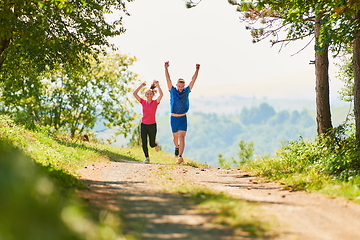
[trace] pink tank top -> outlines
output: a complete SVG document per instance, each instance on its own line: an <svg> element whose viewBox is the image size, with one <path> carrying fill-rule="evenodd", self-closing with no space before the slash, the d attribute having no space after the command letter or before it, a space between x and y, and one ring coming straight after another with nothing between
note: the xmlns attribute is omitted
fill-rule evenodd
<svg viewBox="0 0 360 240"><path fill-rule="evenodd" d="M147 100L141 98L141 100L140 102L142 106L143 117L142 118L142 123L147 124L152 124L156 123L156 111L159 104L158 104L156 100L152 100L151 104L147 102Z"/></svg>

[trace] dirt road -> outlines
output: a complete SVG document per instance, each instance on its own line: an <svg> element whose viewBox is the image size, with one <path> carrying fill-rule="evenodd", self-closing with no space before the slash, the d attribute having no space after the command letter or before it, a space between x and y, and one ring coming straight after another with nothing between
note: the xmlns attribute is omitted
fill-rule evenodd
<svg viewBox="0 0 360 240"><path fill-rule="evenodd" d="M217 226L209 223L211 215L204 213L200 214L184 203L183 199L179 194L171 193L164 191L165 186L157 183L163 182L164 176L169 176L173 179L201 184L211 189L229 194L234 197L258 203L265 214L273 215L280 225L280 234L270 239L283 240L353 240L360 239L360 205L348 201L333 199L317 194L312 194L301 192L291 192L283 189L276 183L264 183L240 170L208 169L202 169L185 166L174 166L155 164L145 164L137 162L112 162L110 163L98 163L83 169L79 172L82 178L87 182L90 189L82 192L82 196L90 201L93 205L103 209L121 211L126 218L128 233L132 233L139 239L192 239L196 240L215 239L251 239L247 236L239 234L235 236L232 230L223 226Z"/></svg>

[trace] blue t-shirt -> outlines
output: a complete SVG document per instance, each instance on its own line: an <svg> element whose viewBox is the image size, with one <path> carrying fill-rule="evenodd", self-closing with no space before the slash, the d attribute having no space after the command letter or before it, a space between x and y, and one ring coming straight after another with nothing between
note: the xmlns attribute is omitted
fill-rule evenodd
<svg viewBox="0 0 360 240"><path fill-rule="evenodd" d="M182 92L179 92L173 85L172 88L169 90L170 94L170 103L171 113L179 114L183 114L188 112L187 111L189 110L189 94L191 91L189 86L185 87Z"/></svg>

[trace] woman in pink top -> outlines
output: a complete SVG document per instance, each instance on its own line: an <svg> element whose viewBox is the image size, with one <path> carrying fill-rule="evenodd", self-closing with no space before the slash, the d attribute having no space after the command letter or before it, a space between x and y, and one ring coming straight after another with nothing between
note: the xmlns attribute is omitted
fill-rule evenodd
<svg viewBox="0 0 360 240"><path fill-rule="evenodd" d="M140 97L139 97L138 93L142 87L146 86L146 83L142 83L133 93L136 99L141 103L142 107L142 114L143 112L140 131L142 142L142 147L144 154L146 158L145 163L150 163L149 155L148 150L148 143L147 139L149 136L150 147L156 149L154 150L159 151L159 146L156 140L157 127L156 122L156 111L159 104L163 96L163 93L160 87L159 82L155 80L149 89L145 93L146 100ZM159 92L159 97L154 101L153 98L156 92L155 88L158 88Z"/></svg>

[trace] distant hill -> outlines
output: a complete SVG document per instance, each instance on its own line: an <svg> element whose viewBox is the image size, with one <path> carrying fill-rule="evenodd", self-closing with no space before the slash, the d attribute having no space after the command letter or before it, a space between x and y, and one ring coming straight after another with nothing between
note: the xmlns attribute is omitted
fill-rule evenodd
<svg viewBox="0 0 360 240"><path fill-rule="evenodd" d="M189 114L198 112L207 113L229 114L240 113L244 107L249 107L257 106L264 102L268 104L273 107L276 111L287 110L291 111L294 110L303 111L301 110L315 111L316 107L315 100L301 99L290 99L260 98L252 97L254 98L248 98L240 96L232 95L223 95L221 96L211 96L191 97L190 102L190 109ZM158 113L160 115L169 113L169 100L165 98L159 106ZM338 99L333 99L331 102L331 106L333 109L341 107L349 106L349 103L344 102Z"/></svg>
<svg viewBox="0 0 360 240"><path fill-rule="evenodd" d="M262 155L269 153L274 153L276 149L281 148L281 141L292 141L297 139L300 135L305 138L311 138L316 136L316 120L315 102L308 100L252 98L246 98L238 96L218 96L216 97L206 97L192 98L190 110L188 115L190 129L187 136L187 143L192 145L186 145L185 156L210 165L216 166L217 162L217 155L220 153L228 157L236 157L238 149L237 143L241 140L250 141L254 141L255 145L256 153ZM270 106L278 113L284 111L290 114L295 111L300 112L306 112L312 120L308 127L297 125L282 125L278 127L265 125L257 125L244 127L239 119L240 114L244 108L250 109L258 107L261 103L265 103ZM165 99L159 106L158 113L158 139L165 152L173 153L172 135L169 123L169 101ZM350 110L350 104L339 101L333 104L332 113L333 126L336 126L344 122ZM114 130L107 129L100 123L94 129L98 138L103 140L110 139L114 133ZM112 145L117 146L126 146L130 139L119 136ZM216 131L218 135L211 135L213 142L208 142L206 134L208 132ZM211 124L203 120L210 117L214 118ZM138 104L135 109L139 114L141 110ZM207 142L204 146L196 145L203 141ZM278 120L272 120L274 124ZM205 114L212 114L206 117ZM228 128L231 124L232 128Z"/></svg>

